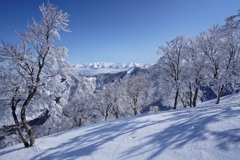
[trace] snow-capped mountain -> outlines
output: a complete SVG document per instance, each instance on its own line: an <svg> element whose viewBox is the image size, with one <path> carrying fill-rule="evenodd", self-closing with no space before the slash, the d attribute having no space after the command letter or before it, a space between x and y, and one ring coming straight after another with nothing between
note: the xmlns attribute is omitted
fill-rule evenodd
<svg viewBox="0 0 240 160"><path fill-rule="evenodd" d="M87 76L91 76L104 73L116 73L124 71L128 71L133 69L136 68L147 68L152 65L147 64L131 63L118 63L100 62L94 62L96 63L82 64L77 64L73 65L73 69L81 75Z"/></svg>
<svg viewBox="0 0 240 160"><path fill-rule="evenodd" d="M96 63L82 64L77 64L72 67L77 68L94 69L123 69L128 70L134 68L134 67L145 68L149 67L151 65L146 64L132 63L117 63L101 62L94 62Z"/></svg>

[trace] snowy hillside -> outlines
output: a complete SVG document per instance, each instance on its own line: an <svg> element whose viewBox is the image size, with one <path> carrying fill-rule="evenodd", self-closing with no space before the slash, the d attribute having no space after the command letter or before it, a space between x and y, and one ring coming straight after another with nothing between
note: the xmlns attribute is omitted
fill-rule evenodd
<svg viewBox="0 0 240 160"><path fill-rule="evenodd" d="M103 73L114 73L131 70L132 69L136 67L143 68L147 68L151 65L144 64L132 63L115 63L101 62L97 62L95 63L83 64L79 64L73 65L73 69L77 72L82 75L89 76L95 75Z"/></svg>
<svg viewBox="0 0 240 160"><path fill-rule="evenodd" d="M240 156L240 105L239 94L234 94L236 95L224 97L220 105L216 105L212 102L206 102L195 108L191 109L180 109L153 114L121 119L75 129L57 134L52 135L38 139L35 146L27 149L21 144L1 150L0 151L0 160L14 159L23 160L43 160L56 159L54 160L67 159L96 160L101 159L136 159L140 160L151 159L164 160L168 159L189 160L237 160Z"/></svg>

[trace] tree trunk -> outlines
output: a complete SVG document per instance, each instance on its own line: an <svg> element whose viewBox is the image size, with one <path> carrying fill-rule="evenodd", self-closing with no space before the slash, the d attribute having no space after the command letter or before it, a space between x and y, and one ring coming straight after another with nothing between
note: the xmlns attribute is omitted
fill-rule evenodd
<svg viewBox="0 0 240 160"><path fill-rule="evenodd" d="M224 87L224 85L220 85L222 86L218 89L218 91L216 103L217 104L221 103L220 102L220 98L222 94Z"/></svg>
<svg viewBox="0 0 240 160"><path fill-rule="evenodd" d="M195 90L192 103L194 104L192 104L194 108L195 106L196 108L196 103L199 89L199 85L200 81L197 77L195 80L195 88L194 86Z"/></svg>
<svg viewBox="0 0 240 160"><path fill-rule="evenodd" d="M119 117L119 113L118 112L114 112L114 114L117 120Z"/></svg>
<svg viewBox="0 0 240 160"><path fill-rule="evenodd" d="M11 108L12 110L12 114L15 124L16 124L18 133L23 143L26 148L30 146L28 142L24 136L23 133L22 129L16 114L16 106L14 106L14 102L13 100Z"/></svg>
<svg viewBox="0 0 240 160"><path fill-rule="evenodd" d="M195 90L193 98L193 107L196 107L196 103L199 89L196 87Z"/></svg>
<svg viewBox="0 0 240 160"><path fill-rule="evenodd" d="M192 107L192 89L190 81L189 84L189 106Z"/></svg>
<svg viewBox="0 0 240 160"><path fill-rule="evenodd" d="M106 112L104 117L104 121L107 121L108 117L108 112Z"/></svg>
<svg viewBox="0 0 240 160"><path fill-rule="evenodd" d="M139 115L140 114L138 110L137 99L138 98L133 98L133 104L132 108L134 112L134 115Z"/></svg>
<svg viewBox="0 0 240 160"><path fill-rule="evenodd" d="M31 126L27 123L26 119L26 115L24 107L21 111L21 117L22 123L27 132L27 133L29 137L30 142L29 146L33 146L35 142L35 133Z"/></svg>
<svg viewBox="0 0 240 160"><path fill-rule="evenodd" d="M79 118L78 128L79 126L80 128L83 124L83 122L82 118Z"/></svg>
<svg viewBox="0 0 240 160"><path fill-rule="evenodd" d="M177 88L174 101L174 109L176 109L177 105L177 101L179 94L179 89Z"/></svg>
<svg viewBox="0 0 240 160"><path fill-rule="evenodd" d="M179 97L181 101L184 108L188 107L187 106L184 101L184 97L183 99L184 95L182 98L179 94Z"/></svg>
<svg viewBox="0 0 240 160"><path fill-rule="evenodd" d="M27 133L29 137L30 142L29 146L33 146L35 142L35 133L31 126L27 123L26 116L26 109L32 99L36 93L37 91L37 87L38 86L34 87L32 91L30 91L26 100L25 100L21 109L21 117L22 123L27 132Z"/></svg>
<svg viewBox="0 0 240 160"><path fill-rule="evenodd" d="M134 114L134 115L138 115L138 113L137 108L133 108Z"/></svg>
<svg viewBox="0 0 240 160"><path fill-rule="evenodd" d="M114 106L112 107L113 113L116 119L120 118L119 117L119 111L118 106Z"/></svg>
<svg viewBox="0 0 240 160"><path fill-rule="evenodd" d="M51 133L51 131L52 127L50 127L49 126L47 135L50 135Z"/></svg>

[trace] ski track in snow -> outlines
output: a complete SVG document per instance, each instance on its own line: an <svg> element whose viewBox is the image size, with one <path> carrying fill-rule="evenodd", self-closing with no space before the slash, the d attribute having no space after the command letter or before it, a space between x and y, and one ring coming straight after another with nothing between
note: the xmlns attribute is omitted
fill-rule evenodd
<svg viewBox="0 0 240 160"><path fill-rule="evenodd" d="M25 149L22 144L0 150L0 160L48 160L52 159L57 160L94 160L131 159L146 160L150 159L163 160L169 160L173 159L182 160L238 160L240 156L240 94L223 97L220 105L214 105L214 101L210 101L199 105L198 107L190 109L179 109L175 111L167 111L154 114L143 115L134 117L130 117L74 129L67 131L40 138L36 140L36 146Z"/></svg>

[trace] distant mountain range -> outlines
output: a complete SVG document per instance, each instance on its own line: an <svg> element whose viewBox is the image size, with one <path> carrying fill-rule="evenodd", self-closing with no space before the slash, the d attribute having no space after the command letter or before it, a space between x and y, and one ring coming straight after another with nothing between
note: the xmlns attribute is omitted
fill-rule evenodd
<svg viewBox="0 0 240 160"><path fill-rule="evenodd" d="M77 72L82 75L90 76L99 74L104 73L115 73L119 72L133 70L131 69L138 68L144 68L144 69L149 67L152 66L148 64L130 63L118 63L100 62L94 62L96 63L82 64L77 64L73 65L73 69Z"/></svg>
<svg viewBox="0 0 240 160"><path fill-rule="evenodd" d="M132 63L117 63L101 62L94 62L96 63L82 64L78 64L74 65L75 68L79 68L92 69L126 69L126 70L134 68L134 67L145 68L149 67L151 65L146 64Z"/></svg>

